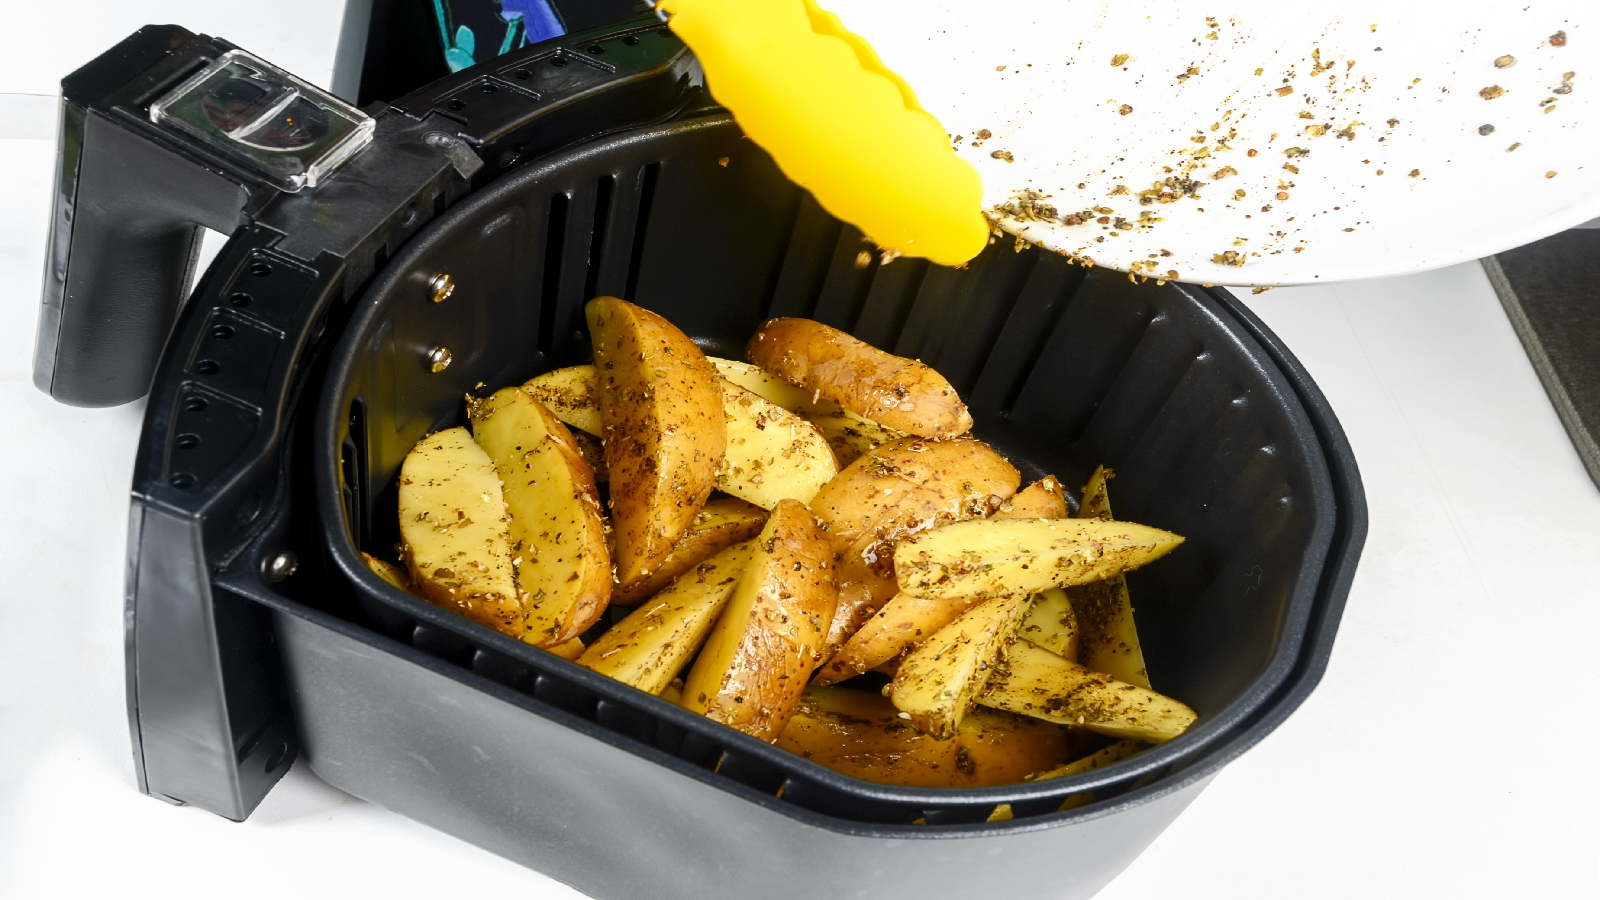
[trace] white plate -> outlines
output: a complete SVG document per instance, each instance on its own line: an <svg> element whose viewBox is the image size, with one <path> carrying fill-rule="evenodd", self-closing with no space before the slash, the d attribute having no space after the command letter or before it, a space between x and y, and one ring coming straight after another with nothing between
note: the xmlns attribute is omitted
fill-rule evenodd
<svg viewBox="0 0 1600 900"><path fill-rule="evenodd" d="M1001 227L1030 241L1106 266L1192 282L1264 286L1373 278L1436 268L1518 246L1600 216L1600 153L1593 144L1600 55L1583 28L1600 8L1594 0L1426 3L1415 0L1308 3L1285 0L1196 3L1191 0L822 0L906 79L983 175L986 207L993 211L1028 195L1055 211L1053 222L1002 214ZM1138 192L1184 172L1204 186L1171 202L1141 202ZM1099 209L1087 224L1064 225L1067 214ZM1238 268L1212 261L1229 250L1244 256ZM1479 91L1497 84L1504 93L1486 101ZM1566 72L1574 72L1568 93L1559 93ZM1513 66L1496 68L1502 55L1515 57ZM1292 159L1284 151L1297 147L1310 154ZM1565 32L1565 46L1551 45L1556 32Z"/></svg>

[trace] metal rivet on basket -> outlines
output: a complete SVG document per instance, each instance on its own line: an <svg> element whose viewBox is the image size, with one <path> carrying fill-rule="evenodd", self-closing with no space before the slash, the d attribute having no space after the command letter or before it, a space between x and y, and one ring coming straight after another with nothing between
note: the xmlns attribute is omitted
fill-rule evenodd
<svg viewBox="0 0 1600 900"><path fill-rule="evenodd" d="M440 272L429 281L428 288L431 300L436 303L442 302L450 297L455 289L456 285L453 279L448 273Z"/></svg>
<svg viewBox="0 0 1600 900"><path fill-rule="evenodd" d="M449 367L453 360L452 352L447 347L439 346L430 350L427 356L431 372L436 374L442 372Z"/></svg>
<svg viewBox="0 0 1600 900"><path fill-rule="evenodd" d="M298 557L291 551L283 551L272 558L265 564L265 574L270 582L280 582L292 576L298 568Z"/></svg>

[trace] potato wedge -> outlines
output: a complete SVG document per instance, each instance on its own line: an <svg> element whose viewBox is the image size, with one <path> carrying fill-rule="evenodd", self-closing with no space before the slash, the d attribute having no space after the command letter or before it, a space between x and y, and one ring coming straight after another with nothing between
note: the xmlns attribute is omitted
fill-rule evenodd
<svg viewBox="0 0 1600 900"><path fill-rule="evenodd" d="M1143 566L1181 545L1183 538L1157 528L1110 520L1045 519L963 521L912 536L899 544L894 553L896 576L902 592L930 596L962 596L991 597L1084 583Z"/></svg>
<svg viewBox="0 0 1600 900"><path fill-rule="evenodd" d="M955 390L945 378L926 364L886 353L842 331L809 319L780 318L765 322L745 347L747 359L794 385L885 426L916 435L935 438L953 437L970 431L973 419Z"/></svg>
<svg viewBox="0 0 1600 900"><path fill-rule="evenodd" d="M366 567L382 580L399 589L408 593L416 594L408 572L405 568L397 564L361 552L360 555Z"/></svg>
<svg viewBox="0 0 1600 900"><path fill-rule="evenodd" d="M723 392L727 434L727 465L717 476L718 489L768 510L785 497L809 504L819 489L838 474L838 465L832 450L814 425L799 416L726 379L718 379Z"/></svg>
<svg viewBox="0 0 1600 900"><path fill-rule="evenodd" d="M1076 724L1110 737L1163 743L1182 733L1197 717L1193 710L1176 700L1085 668L1021 639L1009 648L976 701L981 705L1064 724Z"/></svg>
<svg viewBox="0 0 1600 900"><path fill-rule="evenodd" d="M876 669L908 652L982 600L978 598L932 598L902 594L895 596L846 640L837 652L819 668L813 680L819 686L830 685Z"/></svg>
<svg viewBox="0 0 1600 900"><path fill-rule="evenodd" d="M584 644L580 638L574 638L567 641L541 648L546 651L569 661L577 661L585 650Z"/></svg>
<svg viewBox="0 0 1600 900"><path fill-rule="evenodd" d="M719 498L708 502L697 515L685 534L650 575L625 589L619 587L613 594L612 603L622 605L634 605L663 589L675 579L727 547L754 537L766 523L767 511L738 498Z"/></svg>
<svg viewBox="0 0 1600 900"><path fill-rule="evenodd" d="M1066 518L1068 514L1063 488L1054 475L1049 475L1035 482L1017 493L998 508L992 517L996 519L1058 518Z"/></svg>
<svg viewBox="0 0 1600 900"><path fill-rule="evenodd" d="M1003 650L1014 638L1031 598L1021 595L992 599L972 608L923 642L903 659L893 680L884 692L918 730L942 741L954 736L956 728L973 706Z"/></svg>
<svg viewBox="0 0 1600 900"><path fill-rule="evenodd" d="M911 437L881 445L845 468L814 497L810 505L827 527L830 541L840 553L854 545L865 534L877 542L890 542L914 532L965 519L988 516L1015 492L1021 478L1015 467L986 444L968 437L937 441Z"/></svg>
<svg viewBox="0 0 1600 900"><path fill-rule="evenodd" d="M1149 688L1150 684L1125 577L1118 573L1103 580L1068 588L1068 597L1079 616L1081 660L1086 667L1140 687ZM1078 518L1112 519L1107 483L1115 474L1101 465L1091 476L1083 491Z"/></svg>
<svg viewBox="0 0 1600 900"><path fill-rule="evenodd" d="M1053 588L1034 595L1026 611L1017 636L1053 652L1070 661L1076 662L1080 645L1078 621L1064 589Z"/></svg>
<svg viewBox="0 0 1600 900"><path fill-rule="evenodd" d="M403 557L416 590L425 600L520 639L525 631L512 560L507 516L500 478L491 459L462 426L430 434L416 444L403 461L399 480L398 503Z"/></svg>
<svg viewBox="0 0 1600 900"><path fill-rule="evenodd" d="M522 388L543 404L565 424L591 435L600 436L603 432L593 365L579 365L554 370L534 377L523 384Z"/></svg>
<svg viewBox="0 0 1600 900"><path fill-rule="evenodd" d="M1051 770L1028 776L1027 781L1062 777L1092 770L1126 758L1140 752L1145 745L1137 741L1121 741L1092 754ZM1068 795L1058 807L1056 811L1065 811L1092 803L1097 799L1095 791L1083 791ZM1000 804L987 821L1004 821L1013 819L1011 804Z"/></svg>
<svg viewBox="0 0 1600 900"><path fill-rule="evenodd" d="M679 575L669 585L608 630L578 657L578 664L649 693L660 693L678 674L703 643L750 562L754 544L748 541L726 548Z"/></svg>
<svg viewBox="0 0 1600 900"><path fill-rule="evenodd" d="M766 741L781 734L819 657L837 599L831 550L815 516L802 504L790 499L778 502L755 543L754 556L685 681L683 706Z"/></svg>
<svg viewBox="0 0 1600 900"><path fill-rule="evenodd" d="M917 787L972 787L1016 783L1035 771L1052 766L1067 755L1067 730L1020 717L983 709L974 710L957 728L953 740L939 741L920 733L900 719L894 705L878 694L844 688L807 688L792 719L777 740L777 746L840 773L872 782Z"/></svg>
<svg viewBox="0 0 1600 900"><path fill-rule="evenodd" d="M541 403L520 387L508 387L468 406L474 437L494 462L503 487L519 596L524 607L525 641L547 648L572 640L589 628L602 615L612 592L611 559L606 547L606 525L591 468L581 457L568 429Z"/></svg>
<svg viewBox="0 0 1600 900"><path fill-rule="evenodd" d="M1091 771L1131 757L1142 751L1146 746L1143 742L1136 740L1122 740L1103 748L1096 752L1051 769L1037 772L1028 776L1026 780L1033 781L1065 777Z"/></svg>
<svg viewBox="0 0 1600 900"><path fill-rule="evenodd" d="M802 390L751 363L709 357L724 378L808 420L817 428L834 452L838 465L843 467L878 445L908 436L903 432L886 427L842 408L838 404Z"/></svg>
<svg viewBox="0 0 1600 900"><path fill-rule="evenodd" d="M626 588L648 576L670 552L708 499L724 456L726 437L722 394L716 372L693 341L656 314L613 297L597 297L585 306L594 352L598 402L610 480L618 583Z"/></svg>

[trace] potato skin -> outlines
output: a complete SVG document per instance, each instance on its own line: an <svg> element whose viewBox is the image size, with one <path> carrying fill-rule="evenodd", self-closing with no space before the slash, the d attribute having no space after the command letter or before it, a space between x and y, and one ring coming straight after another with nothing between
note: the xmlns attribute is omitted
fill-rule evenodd
<svg viewBox="0 0 1600 900"><path fill-rule="evenodd" d="M832 552L815 516L803 504L785 499L776 505L755 544L754 556L690 672L682 694L684 707L764 740L775 739L787 724L810 674L819 661L826 631L837 601Z"/></svg>
<svg viewBox="0 0 1600 900"><path fill-rule="evenodd" d="M693 341L660 316L614 297L597 297L585 306L593 346L606 464L610 478L618 582L624 590L648 575L670 552L709 497L725 454L726 440L722 392L716 371Z"/></svg>
<svg viewBox="0 0 1600 900"><path fill-rule="evenodd" d="M842 407L888 427L924 437L943 438L967 433L972 427L971 415L951 384L935 370L923 363L886 353L838 329L809 319L780 318L767 321L747 343L747 359L807 391L838 403Z"/></svg>

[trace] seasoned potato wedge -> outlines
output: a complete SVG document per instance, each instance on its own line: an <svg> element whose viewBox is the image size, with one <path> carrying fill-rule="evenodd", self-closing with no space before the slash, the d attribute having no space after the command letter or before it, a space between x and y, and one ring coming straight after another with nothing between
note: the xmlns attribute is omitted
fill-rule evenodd
<svg viewBox="0 0 1600 900"><path fill-rule="evenodd" d="M998 519L1066 518L1068 514L1063 488L1054 475L1049 475L1021 490L999 507L991 518Z"/></svg>
<svg viewBox="0 0 1600 900"><path fill-rule="evenodd" d="M1150 683L1134 618L1126 578L1118 574L1102 580L1068 588L1068 596L1079 618L1081 630L1080 643L1081 660L1086 667L1139 687L1150 688ZM1078 518L1112 519L1107 484L1114 474L1103 466L1097 468L1084 488Z"/></svg>
<svg viewBox="0 0 1600 900"><path fill-rule="evenodd" d="M1161 694L1116 680L1073 663L1031 643L1019 640L1011 646L979 695L979 704L1063 724L1076 724L1107 736L1157 743L1165 742L1182 733L1197 717L1191 708Z"/></svg>
<svg viewBox="0 0 1600 900"><path fill-rule="evenodd" d="M738 498L720 498L709 501L696 516L685 534L649 576L625 589L619 588L613 595L611 602L622 605L634 605L661 590L678 577L725 548L753 537L760 531L767 518L767 511Z"/></svg>
<svg viewBox="0 0 1600 900"><path fill-rule="evenodd" d="M901 661L898 671L884 693L919 731L941 740L949 739L977 699L1004 648L1013 641L1030 598L1021 596L995 598L975 606L927 639Z"/></svg>
<svg viewBox="0 0 1600 900"><path fill-rule="evenodd" d="M613 297L597 297L585 306L593 347L606 462L610 478L618 582L626 589L649 575L670 552L708 499L724 456L726 437L722 394L717 373L691 339L656 314Z"/></svg>
<svg viewBox="0 0 1600 900"><path fill-rule="evenodd" d="M569 661L578 661L585 649L584 645L579 637L571 639L542 649Z"/></svg>
<svg viewBox="0 0 1600 900"><path fill-rule="evenodd" d="M778 502L756 542L753 557L688 676L683 692L684 707L768 741L782 732L819 657L837 599L831 550L815 516L802 504L790 499Z"/></svg>
<svg viewBox="0 0 1600 900"><path fill-rule="evenodd" d="M802 389L833 401L844 408L890 428L925 437L942 438L966 433L972 426L971 416L958 394L943 376L923 363L887 353L837 329L809 319L781 318L764 323L746 346L747 359Z"/></svg>
<svg viewBox="0 0 1600 900"><path fill-rule="evenodd" d="M408 593L415 593L409 574L403 566L361 552L360 555L367 568L384 581L397 588Z"/></svg>
<svg viewBox="0 0 1600 900"><path fill-rule="evenodd" d="M889 428L844 409L832 401L802 390L751 363L709 357L724 378L810 421L820 432L834 452L839 466L846 466L877 445L908 436L903 432Z"/></svg>
<svg viewBox="0 0 1600 900"><path fill-rule="evenodd" d="M814 683L822 686L834 684L875 669L909 651L979 602L981 598L922 597L902 593L895 596L865 622L816 673Z"/></svg>
<svg viewBox="0 0 1600 900"><path fill-rule="evenodd" d="M1052 588L1033 596L1025 614L1017 636L1057 654L1070 661L1077 662L1080 643L1077 617L1065 591L1058 588Z"/></svg>
<svg viewBox="0 0 1600 900"><path fill-rule="evenodd" d="M871 782L918 787L976 787L1019 782L1032 773L1055 765L1068 754L1067 730L1021 717L978 708L957 727L953 740L938 741L907 725L890 702L877 694L844 688L807 688L790 722L776 742L777 746L838 772Z"/></svg>
<svg viewBox="0 0 1600 900"><path fill-rule="evenodd" d="M837 476L838 466L833 451L814 425L797 415L725 379L719 379L724 398L727 435L727 465L717 476L718 489L768 510L787 497L808 504L822 486Z"/></svg>
<svg viewBox="0 0 1600 900"><path fill-rule="evenodd" d="M534 377L523 384L522 388L543 404L565 424L586 433L597 436L603 433L593 365L579 365L554 370Z"/></svg>
<svg viewBox="0 0 1600 900"><path fill-rule="evenodd" d="M960 521L903 540L895 549L895 568L901 592L932 596L968 596L989 597L1085 583L1142 566L1166 554L1183 542L1181 536L1147 526L1109 520L1054 519Z"/></svg>
<svg viewBox="0 0 1600 900"><path fill-rule="evenodd" d="M841 553L865 534L881 543L942 524L989 515L1006 499L1014 494L1021 478L1015 467L983 442L968 438L934 441L912 437L881 445L846 467L815 496L810 505L827 527L830 541Z"/></svg>
<svg viewBox="0 0 1600 900"><path fill-rule="evenodd" d="M727 548L681 574L669 585L608 630L576 660L581 665L649 693L659 693L674 679L705 640L751 559L754 544L748 541Z"/></svg>
<svg viewBox="0 0 1600 900"><path fill-rule="evenodd" d="M521 640L525 630L515 579L502 486L493 461L462 426L430 434L413 447L401 465L398 500L402 554L416 589L424 599Z"/></svg>
<svg viewBox="0 0 1600 900"><path fill-rule="evenodd" d="M508 387L468 406L474 437L494 462L503 487L519 596L524 607L525 641L549 648L575 638L601 617L612 593L612 572L603 513L590 466L580 456L568 430L545 406L520 387Z"/></svg>
<svg viewBox="0 0 1600 900"><path fill-rule="evenodd" d="M1131 757L1145 749L1145 744L1137 740L1122 740L1066 764L1048 770L1040 771L1027 777L1027 781L1033 781L1065 777L1091 771Z"/></svg>
<svg viewBox="0 0 1600 900"><path fill-rule="evenodd" d="M1121 741L1065 765L1053 769L1028 776L1029 781L1063 777L1093 770L1129 757L1141 751L1145 745L1138 741ZM1092 803L1097 799L1095 791L1083 791L1068 795L1058 807L1056 811L1065 811ZM1000 804L987 821L1005 821L1013 818L1011 804Z"/></svg>

